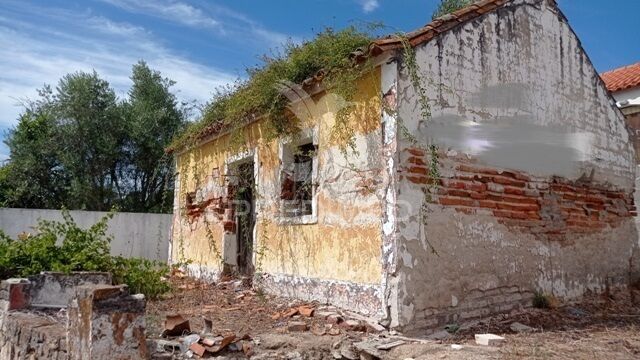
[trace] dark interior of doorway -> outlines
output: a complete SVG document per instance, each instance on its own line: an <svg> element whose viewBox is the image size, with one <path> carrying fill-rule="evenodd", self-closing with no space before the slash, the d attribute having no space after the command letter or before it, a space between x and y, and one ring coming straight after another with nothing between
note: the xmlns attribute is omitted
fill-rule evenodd
<svg viewBox="0 0 640 360"><path fill-rule="evenodd" d="M235 202L236 209L235 209L237 229L237 269L240 274L245 275L252 275L254 270L252 261L253 245L253 231L255 223L255 197L254 161L240 163L237 167L237 184Z"/></svg>

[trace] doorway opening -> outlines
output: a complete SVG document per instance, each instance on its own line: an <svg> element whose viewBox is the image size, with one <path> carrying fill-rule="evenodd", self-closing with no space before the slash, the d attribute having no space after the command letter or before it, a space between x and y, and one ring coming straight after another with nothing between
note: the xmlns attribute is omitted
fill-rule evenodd
<svg viewBox="0 0 640 360"><path fill-rule="evenodd" d="M236 226L235 247L236 251L235 256L236 270L241 275L253 275L254 270L253 259L254 234L255 220L255 185L254 162L252 159L234 164L232 171L234 213Z"/></svg>

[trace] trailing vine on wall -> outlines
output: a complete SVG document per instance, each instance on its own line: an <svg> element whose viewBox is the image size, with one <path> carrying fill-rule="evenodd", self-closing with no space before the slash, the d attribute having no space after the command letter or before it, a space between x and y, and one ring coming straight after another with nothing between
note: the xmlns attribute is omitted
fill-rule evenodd
<svg viewBox="0 0 640 360"><path fill-rule="evenodd" d="M325 91L335 94L342 102L335 115L335 120L330 136L340 148L348 164L347 149L357 155L352 117L356 108L354 100L358 92L358 82L374 70L373 60L366 54L366 49L373 38L370 32L365 32L352 27L341 31L325 30L312 41L301 44L288 43L280 54L263 57L264 66L247 69L248 79L238 81L233 85L218 90L210 103L206 105L201 121L193 124L171 144L170 150L177 151L191 150L200 143L203 134L229 132L229 142L235 151L246 146L245 125L260 118L267 126L261 134L267 142L277 138L296 136L299 132L301 124L288 107L290 99L284 96L279 85L285 82L297 84L314 77L321 82ZM420 111L419 124L428 123L431 118L431 106L424 80L420 73L415 51L404 34L398 34L402 41L402 62L416 95ZM437 192L439 173L438 146L433 143L423 144L409 130L396 112L399 133L415 147L424 149L429 156L429 185L423 189L424 197L420 211L423 227L426 227L431 195ZM192 153L193 159L182 162L180 171L182 190L189 185L188 174L192 174L196 192L204 186L199 166L202 153ZM214 238L212 225L205 211L202 217L210 250L213 256L222 263L223 257L218 245L219 239ZM268 250L262 240L256 249L250 244L256 260L255 269L256 273L262 272L264 257ZM179 253L182 261L186 261L184 250L184 238L179 236ZM262 218L259 225L263 232L269 221ZM180 199L181 214L186 214L184 199ZM383 111L395 111L382 101ZM437 254L436 250L429 244L431 251ZM255 188L254 194L261 196Z"/></svg>
<svg viewBox="0 0 640 360"><path fill-rule="evenodd" d="M421 221L423 228L425 241L433 254L438 254L436 249L430 242L426 233L426 226L428 222L429 205L433 200L432 195L437 193L438 185L440 177L439 166L439 149L436 143L432 143L422 144L408 129L400 116L396 116L401 135L411 143L413 147L422 149L429 155L428 174L429 180L427 186L422 190L423 194L423 198L420 209L421 215ZM399 34L403 47L403 64L406 70L411 84L416 94L418 103L420 110L420 117L417 123L427 125L431 118L432 114L426 87L423 82L425 78L420 75L417 61L415 48L411 45L407 37L403 34Z"/></svg>

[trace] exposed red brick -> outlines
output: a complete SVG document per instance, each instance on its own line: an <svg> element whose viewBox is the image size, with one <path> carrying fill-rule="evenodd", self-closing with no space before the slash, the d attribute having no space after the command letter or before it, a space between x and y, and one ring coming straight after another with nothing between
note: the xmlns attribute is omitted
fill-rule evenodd
<svg viewBox="0 0 640 360"><path fill-rule="evenodd" d="M482 208L486 208L495 209L497 208L497 203L493 201L487 200L480 200L479 202L479 206Z"/></svg>
<svg viewBox="0 0 640 360"><path fill-rule="evenodd" d="M586 207L590 209L600 210L604 210L606 209L605 206L599 204L595 204L590 203L585 205L587 206Z"/></svg>
<svg viewBox="0 0 640 360"><path fill-rule="evenodd" d="M561 207L562 210L568 214L580 214L584 215L585 214L585 210L581 208L565 207Z"/></svg>
<svg viewBox="0 0 640 360"><path fill-rule="evenodd" d="M536 211L540 208L539 207L538 205L528 204L521 204L501 203L497 203L497 205L498 209L505 210L529 211Z"/></svg>
<svg viewBox="0 0 640 360"><path fill-rule="evenodd" d="M624 194L620 192L615 192L607 191L606 194L606 196L610 198L623 199L625 198L625 194Z"/></svg>
<svg viewBox="0 0 640 360"><path fill-rule="evenodd" d="M411 166L408 170L409 173L416 174L427 175L428 173L428 169L424 167L415 166Z"/></svg>
<svg viewBox="0 0 640 360"><path fill-rule="evenodd" d="M474 199L481 200L486 199L488 195L486 193L476 192L470 192L470 197Z"/></svg>
<svg viewBox="0 0 640 360"><path fill-rule="evenodd" d="M442 179L442 183L444 187L456 189L465 189L466 187L466 183L462 181L460 181L449 179Z"/></svg>
<svg viewBox="0 0 640 360"><path fill-rule="evenodd" d="M538 212L536 211L529 211L528 213L527 211L528 218L531 219L540 220L541 218Z"/></svg>
<svg viewBox="0 0 640 360"><path fill-rule="evenodd" d="M473 206L475 205L475 201L471 199L467 198L442 197L440 197L439 200L440 204L444 205L457 206Z"/></svg>
<svg viewBox="0 0 640 360"><path fill-rule="evenodd" d="M532 204L537 205L539 201L535 198L528 197L524 197L513 195L505 195L501 198L506 202L508 202L520 204Z"/></svg>
<svg viewBox="0 0 640 360"><path fill-rule="evenodd" d="M484 213L497 217L503 225L512 226L535 235L543 235L550 239L565 240L567 232L592 233L608 226L618 226L623 219L637 214L632 194L628 194L592 184L575 184L558 177L546 181L538 178L534 180L527 174L516 171L495 169L467 164L456 164L454 173L439 182L442 186L438 188L434 201L442 205L454 207L457 212L471 215ZM430 180L423 177L415 177L410 181L424 184ZM421 165L419 157L408 161L412 167Z"/></svg>
<svg viewBox="0 0 640 360"><path fill-rule="evenodd" d="M412 155L421 157L426 155L425 154L424 150L416 148L408 148L405 150L411 154Z"/></svg>
<svg viewBox="0 0 640 360"><path fill-rule="evenodd" d="M565 193L564 195L563 193L563 198L569 200L573 201L577 201L578 199L578 195L574 193Z"/></svg>
<svg viewBox="0 0 640 360"><path fill-rule="evenodd" d="M446 194L451 196L462 197L469 197L472 195L468 192L463 190L455 189L448 189L447 191L446 189Z"/></svg>
<svg viewBox="0 0 640 360"><path fill-rule="evenodd" d="M482 192L487 190L487 185L483 183L474 182L472 183L465 183L464 188L468 190L479 192Z"/></svg>
<svg viewBox="0 0 640 360"><path fill-rule="evenodd" d="M566 222L567 226L573 226L587 228L602 228L606 226L607 225L597 222L590 221L572 220L567 220Z"/></svg>
<svg viewBox="0 0 640 360"><path fill-rule="evenodd" d="M525 194L525 190L521 188L513 187L509 186L505 186L504 188L504 192L505 194L518 195L524 196Z"/></svg>
<svg viewBox="0 0 640 360"><path fill-rule="evenodd" d="M417 184L427 184L428 182L428 177L410 176L405 177L411 182Z"/></svg>
<svg viewBox="0 0 640 360"><path fill-rule="evenodd" d="M413 164L426 166L427 165L423 160L422 158L418 157L410 157L408 160L408 162Z"/></svg>
<svg viewBox="0 0 640 360"><path fill-rule="evenodd" d="M498 217L502 217L509 218L511 217L511 211L499 210L494 210L493 212L494 216Z"/></svg>
<svg viewBox="0 0 640 360"><path fill-rule="evenodd" d="M526 186L526 182L521 180L518 180L502 176L494 176L493 179L494 182L503 185L507 185L519 187L524 187Z"/></svg>
<svg viewBox="0 0 640 360"><path fill-rule="evenodd" d="M528 213L527 212L519 211L511 211L510 217L514 219L528 219L529 217Z"/></svg>
<svg viewBox="0 0 640 360"><path fill-rule="evenodd" d="M493 177L492 176L484 175L475 175L474 178L474 180L484 183L489 183L493 181Z"/></svg>
<svg viewBox="0 0 640 360"><path fill-rule="evenodd" d="M487 168L475 167L464 164L461 164L456 167L457 170L466 172L477 173L492 175L497 175L500 173L495 169Z"/></svg>
<svg viewBox="0 0 640 360"><path fill-rule="evenodd" d="M595 195L589 195L584 197L586 202L591 202L599 204L604 204L605 202L605 201L601 196Z"/></svg>
<svg viewBox="0 0 640 360"><path fill-rule="evenodd" d="M529 176L518 172L514 172L513 175L515 179L525 181L530 181L531 179Z"/></svg>
<svg viewBox="0 0 640 360"><path fill-rule="evenodd" d="M474 176L476 175L462 174L455 174L454 177L455 179L469 181L474 181L476 177Z"/></svg>
<svg viewBox="0 0 640 360"><path fill-rule="evenodd" d="M576 192L576 189L570 186L563 184L551 184L550 187L553 190L557 192L572 192L572 193Z"/></svg>

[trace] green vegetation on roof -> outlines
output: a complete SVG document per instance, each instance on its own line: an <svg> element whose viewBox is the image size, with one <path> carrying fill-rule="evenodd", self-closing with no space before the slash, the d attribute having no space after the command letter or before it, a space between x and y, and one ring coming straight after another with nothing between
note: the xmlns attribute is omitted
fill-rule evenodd
<svg viewBox="0 0 640 360"><path fill-rule="evenodd" d="M444 15L446 15L468 6L472 4L475 0L442 0L440 4L436 10L433 14L432 19L435 19Z"/></svg>
<svg viewBox="0 0 640 360"><path fill-rule="evenodd" d="M175 150L196 145L203 132L210 128L235 130L242 127L257 116L265 116L274 135L278 135L295 133L297 129L296 123L286 116L287 98L281 93L280 85L287 83L299 84L320 71L325 72L322 82L324 87L341 96L348 101L352 99L356 91L354 81L362 75L367 69L365 64L355 64L349 59L349 55L359 48L366 48L374 37L367 31L352 26L339 31L327 29L318 34L314 39L301 44L287 43L278 54L262 56L262 65L246 70L248 77L237 81L232 85L217 90L211 101L206 106L200 120L194 123L184 132L174 140L168 149ZM339 116L346 116L351 109L347 106Z"/></svg>

